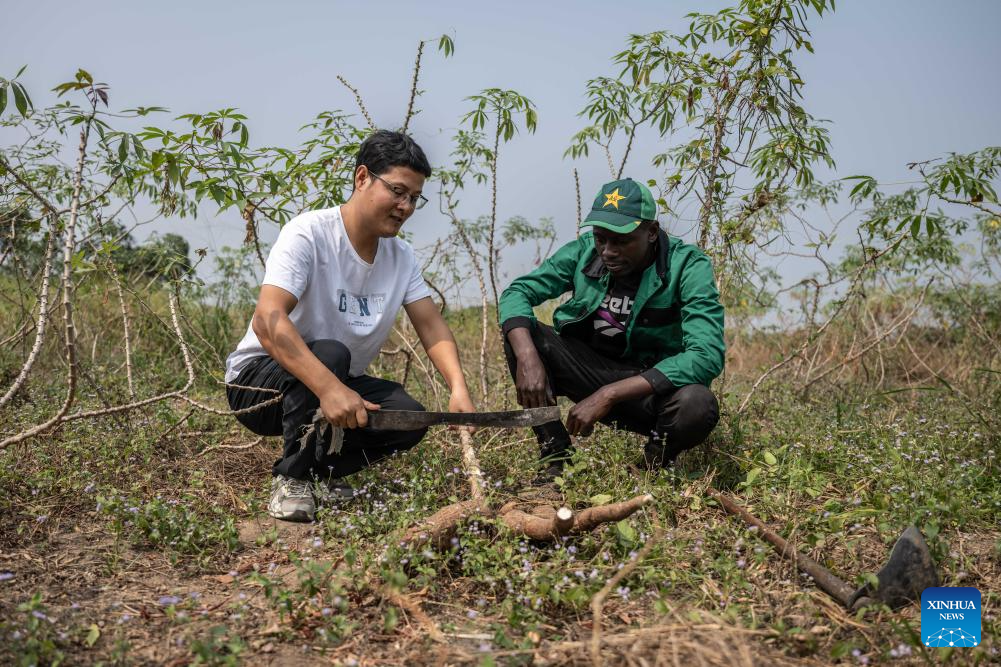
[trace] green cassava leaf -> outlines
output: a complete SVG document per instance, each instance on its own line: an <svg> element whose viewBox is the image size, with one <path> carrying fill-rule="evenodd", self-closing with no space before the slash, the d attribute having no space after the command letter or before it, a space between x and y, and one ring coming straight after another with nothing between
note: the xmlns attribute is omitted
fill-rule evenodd
<svg viewBox="0 0 1001 667"><path fill-rule="evenodd" d="M616 523L616 530L619 536L625 541L631 543L636 541L636 533L634 528L629 524L628 520L624 519Z"/></svg>
<svg viewBox="0 0 1001 667"><path fill-rule="evenodd" d="M91 624L85 639L85 642L88 647L93 647L100 637L101 633L100 629L97 624Z"/></svg>
<svg viewBox="0 0 1001 667"><path fill-rule="evenodd" d="M26 117L28 112L29 104L28 98L21 84L12 81L10 85L12 91L16 108L22 117Z"/></svg>

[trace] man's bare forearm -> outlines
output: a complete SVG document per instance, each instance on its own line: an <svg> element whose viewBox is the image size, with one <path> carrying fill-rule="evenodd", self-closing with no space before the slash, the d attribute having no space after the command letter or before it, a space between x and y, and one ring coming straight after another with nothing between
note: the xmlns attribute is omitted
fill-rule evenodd
<svg viewBox="0 0 1001 667"><path fill-rule="evenodd" d="M287 315L278 308L265 313L255 312L252 322L253 329L265 351L287 371L304 383L315 395L319 396L342 383L310 350Z"/></svg>
<svg viewBox="0 0 1001 667"><path fill-rule="evenodd" d="M518 361L523 362L534 361L539 359L538 351L532 338L530 330L525 327L518 327L510 330L507 334L507 338Z"/></svg>
<svg viewBox="0 0 1001 667"><path fill-rule="evenodd" d="M456 342L451 331L434 302L429 297L412 303L405 307L408 315L432 364L444 378L452 393L469 394L460 361Z"/></svg>
<svg viewBox="0 0 1001 667"><path fill-rule="evenodd" d="M426 349L429 358L434 366L443 377L452 392L459 391L468 392L464 375L461 368L456 342L449 335L449 339L440 340Z"/></svg>
<svg viewBox="0 0 1001 667"><path fill-rule="evenodd" d="M606 385L598 390L605 393L607 398L613 405L623 401L633 400L646 397L654 393L653 386L644 377L637 375Z"/></svg>

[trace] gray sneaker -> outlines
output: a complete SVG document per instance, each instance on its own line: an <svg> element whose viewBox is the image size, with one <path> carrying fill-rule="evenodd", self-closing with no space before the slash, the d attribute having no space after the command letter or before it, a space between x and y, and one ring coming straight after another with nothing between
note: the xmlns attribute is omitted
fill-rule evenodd
<svg viewBox="0 0 1001 667"><path fill-rule="evenodd" d="M304 522L314 521L315 505L310 482L278 475L273 478L272 485L272 492L268 507L268 514L275 518L287 521Z"/></svg>
<svg viewBox="0 0 1001 667"><path fill-rule="evenodd" d="M355 496L356 491L353 487L339 479L333 478L326 480L317 480L314 487L315 496L320 506L332 506L342 501L349 500Z"/></svg>

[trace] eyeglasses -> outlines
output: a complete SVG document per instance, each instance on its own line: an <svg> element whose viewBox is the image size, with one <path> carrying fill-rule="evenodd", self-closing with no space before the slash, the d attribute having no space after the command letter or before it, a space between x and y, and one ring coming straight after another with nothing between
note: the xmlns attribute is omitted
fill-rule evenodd
<svg viewBox="0 0 1001 667"><path fill-rule="evenodd" d="M369 175L383 183L393 194L398 201L406 200L415 209L421 209L429 201L422 195L411 195L404 187L389 182L377 175L369 171Z"/></svg>

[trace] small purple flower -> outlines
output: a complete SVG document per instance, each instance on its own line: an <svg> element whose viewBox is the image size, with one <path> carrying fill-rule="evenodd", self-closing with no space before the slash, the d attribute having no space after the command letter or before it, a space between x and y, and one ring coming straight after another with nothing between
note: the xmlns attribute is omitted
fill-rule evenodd
<svg viewBox="0 0 1001 667"><path fill-rule="evenodd" d="M6 581L14 578L14 573L9 571L0 572L0 581Z"/></svg>
<svg viewBox="0 0 1001 667"><path fill-rule="evenodd" d="M324 607L321 611L321 614L326 617L326 616L330 616L333 612L332 608L328 607Z"/></svg>
<svg viewBox="0 0 1001 667"><path fill-rule="evenodd" d="M901 643L897 647L890 650L890 656L895 658L902 657L908 657L912 655L912 651L911 647L905 644Z"/></svg>
<svg viewBox="0 0 1001 667"><path fill-rule="evenodd" d="M471 619L475 619L478 615L478 613L474 610L468 610L467 613L467 617Z"/></svg>
<svg viewBox="0 0 1001 667"><path fill-rule="evenodd" d="M323 547L324 543L322 539L319 537L315 537L313 541L313 547L318 549L319 548Z"/></svg>
<svg viewBox="0 0 1001 667"><path fill-rule="evenodd" d="M484 642L479 645L478 650L481 652L488 652L492 650L492 647L490 643Z"/></svg>
<svg viewBox="0 0 1001 667"><path fill-rule="evenodd" d="M158 604L164 606L175 605L181 602L181 598L176 596L170 595L159 597Z"/></svg>
<svg viewBox="0 0 1001 667"><path fill-rule="evenodd" d="M44 522L48 519L48 515L42 515L36 516L36 522L40 524Z"/></svg>
<svg viewBox="0 0 1001 667"><path fill-rule="evenodd" d="M736 565L738 569L742 569L746 567L746 562L744 558L736 560Z"/></svg>
<svg viewBox="0 0 1001 667"><path fill-rule="evenodd" d="M42 620L46 620L46 621L50 620L48 616L42 612L34 609L31 613L35 618Z"/></svg>
<svg viewBox="0 0 1001 667"><path fill-rule="evenodd" d="M630 592L629 588L625 586L622 586L616 589L617 594L625 600L628 600Z"/></svg>
<svg viewBox="0 0 1001 667"><path fill-rule="evenodd" d="M95 488L95 484L92 482L86 485L84 489L84 493L89 493L93 492Z"/></svg>

